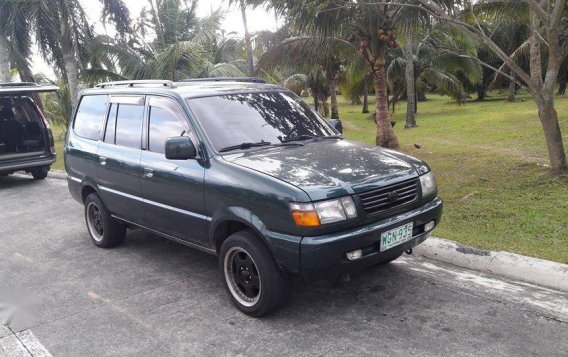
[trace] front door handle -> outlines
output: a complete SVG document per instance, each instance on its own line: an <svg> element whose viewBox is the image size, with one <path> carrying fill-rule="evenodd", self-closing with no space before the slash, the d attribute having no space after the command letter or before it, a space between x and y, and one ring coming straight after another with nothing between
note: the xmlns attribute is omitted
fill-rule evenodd
<svg viewBox="0 0 568 357"><path fill-rule="evenodd" d="M147 178L152 178L154 174L154 170L149 168L144 168L144 177Z"/></svg>
<svg viewBox="0 0 568 357"><path fill-rule="evenodd" d="M105 166L107 162L106 163L107 158L105 157L99 157L99 161L102 166Z"/></svg>

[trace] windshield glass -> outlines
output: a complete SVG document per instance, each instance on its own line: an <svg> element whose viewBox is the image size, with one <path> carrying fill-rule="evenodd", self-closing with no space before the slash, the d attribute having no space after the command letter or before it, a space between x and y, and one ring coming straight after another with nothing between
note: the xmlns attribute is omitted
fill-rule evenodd
<svg viewBox="0 0 568 357"><path fill-rule="evenodd" d="M294 95L286 92L266 92L264 93L248 93L189 99L190 106L203 127L216 150L247 143L265 143L278 144L306 136L315 137L337 135L329 125L322 119L303 101Z"/></svg>

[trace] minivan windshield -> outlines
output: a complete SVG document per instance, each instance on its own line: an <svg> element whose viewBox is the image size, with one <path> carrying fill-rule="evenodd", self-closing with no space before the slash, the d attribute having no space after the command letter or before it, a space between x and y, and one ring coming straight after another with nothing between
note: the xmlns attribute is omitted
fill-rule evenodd
<svg viewBox="0 0 568 357"><path fill-rule="evenodd" d="M231 94L227 95L189 99L189 105L204 129L208 137L217 151L227 151L240 148L247 148L280 144L292 141L299 141L314 138L334 136L338 134L303 101L291 93L283 92L259 92L253 93Z"/></svg>

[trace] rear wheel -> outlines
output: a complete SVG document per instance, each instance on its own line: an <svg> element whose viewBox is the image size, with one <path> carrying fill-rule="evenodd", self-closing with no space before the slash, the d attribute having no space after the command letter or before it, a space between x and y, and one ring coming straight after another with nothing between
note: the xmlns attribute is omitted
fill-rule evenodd
<svg viewBox="0 0 568 357"><path fill-rule="evenodd" d="M35 168L30 171L34 179L38 180L42 180L46 178L50 169L50 168L48 165L47 167L43 167Z"/></svg>
<svg viewBox="0 0 568 357"><path fill-rule="evenodd" d="M126 233L126 226L117 220L111 217L108 211L100 198L96 193L92 193L85 199L85 218L87 226L92 242L97 246L103 248L108 248L116 246L120 244L124 241Z"/></svg>
<svg viewBox="0 0 568 357"><path fill-rule="evenodd" d="M224 284L230 295L232 301L240 310L249 315L256 317L268 315L280 307L285 300L288 288L288 279L274 260L267 249L256 237L251 231L240 231L227 238L220 249L219 262Z"/></svg>

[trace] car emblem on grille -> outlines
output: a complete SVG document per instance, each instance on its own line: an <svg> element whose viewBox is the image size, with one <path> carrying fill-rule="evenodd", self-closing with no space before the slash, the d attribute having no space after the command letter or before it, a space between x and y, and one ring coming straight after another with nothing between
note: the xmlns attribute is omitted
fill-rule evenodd
<svg viewBox="0 0 568 357"><path fill-rule="evenodd" d="M398 192L394 191L388 194L388 198L389 202L394 202L398 201L399 197L399 196Z"/></svg>

